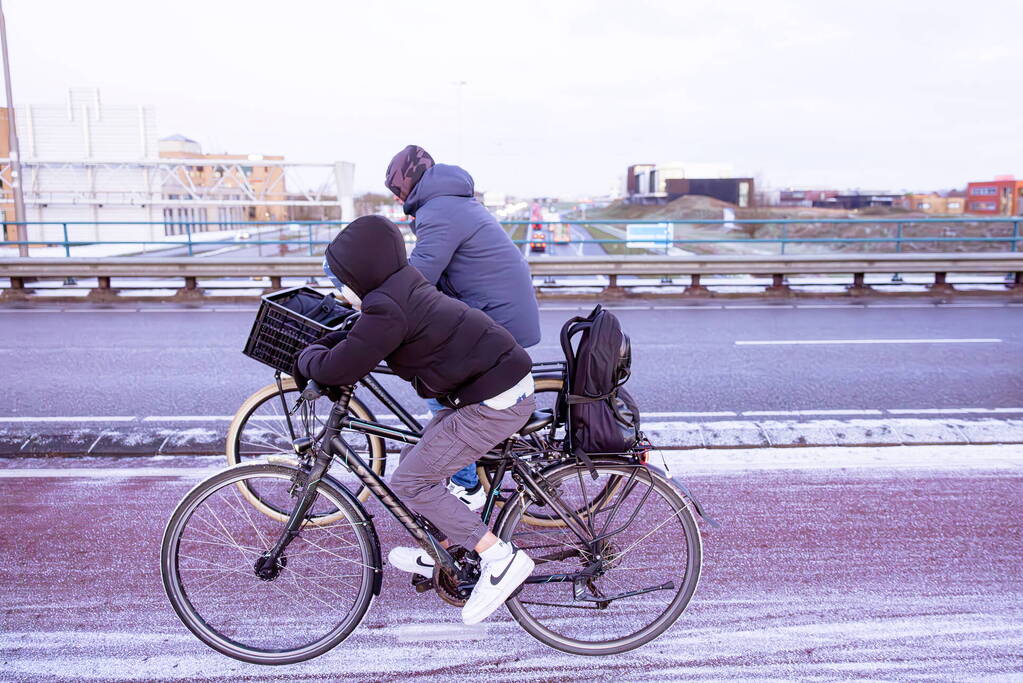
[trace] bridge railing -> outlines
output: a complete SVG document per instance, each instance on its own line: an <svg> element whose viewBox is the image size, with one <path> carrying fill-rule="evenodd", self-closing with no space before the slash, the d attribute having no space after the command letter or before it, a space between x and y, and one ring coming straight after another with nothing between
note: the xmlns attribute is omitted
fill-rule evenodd
<svg viewBox="0 0 1023 683"><path fill-rule="evenodd" d="M1023 291L1023 253L1009 253L916 254L760 255L551 257L529 261L535 283L542 290L572 288L610 296L625 294L628 289L670 286L683 289L683 295L710 295L703 277L750 276L771 279L765 293L783 295L793 291L787 279L811 275L846 276L848 283L832 280L857 295L872 291L865 278L869 274L901 275L930 274L929 290L940 293L952 291L948 273L985 274L989 291ZM169 299L195 299L229 290L245 292L237 297L246 298L285 287L285 281L330 287L323 275L320 258L307 256L242 259L181 257L175 258L0 258L0 286L5 300L29 300L35 291L39 299L80 298L71 296L85 288L91 300L130 300L132 290L166 291ZM138 298L150 301L159 299L152 295Z"/></svg>
<svg viewBox="0 0 1023 683"><path fill-rule="evenodd" d="M552 226L567 226L567 241L547 240L549 252L566 245L565 255L571 255L574 246L583 252L587 244L599 245L597 250L612 255L688 251L699 253L748 253L867 252L1022 251L1021 217L972 217L945 218L747 219L588 220L584 219L557 221L503 220L502 224L518 245L531 244L534 228L540 228L548 238L553 236ZM218 252L228 253L254 247L259 255L319 255L346 221L279 221L252 222L174 221L27 222L28 240L0 242L0 254L26 246L30 256L56 256L73 257L166 254L193 256ZM668 225L666 238L627 238L627 225ZM153 239L154 232L168 233Z"/></svg>

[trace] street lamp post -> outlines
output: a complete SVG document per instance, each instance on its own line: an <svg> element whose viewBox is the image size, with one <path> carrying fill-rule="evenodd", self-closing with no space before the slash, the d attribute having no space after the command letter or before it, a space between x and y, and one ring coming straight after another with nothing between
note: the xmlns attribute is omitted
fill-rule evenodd
<svg viewBox="0 0 1023 683"><path fill-rule="evenodd" d="M27 233L27 227L25 223L25 212L21 181L20 151L16 129L15 114L12 93L5 20L1 0L0 3L0 42L2 49L6 101L8 109L8 116L9 140L11 164L11 186L14 197L16 230L17 239L20 243L18 247L19 256L28 256Z"/></svg>

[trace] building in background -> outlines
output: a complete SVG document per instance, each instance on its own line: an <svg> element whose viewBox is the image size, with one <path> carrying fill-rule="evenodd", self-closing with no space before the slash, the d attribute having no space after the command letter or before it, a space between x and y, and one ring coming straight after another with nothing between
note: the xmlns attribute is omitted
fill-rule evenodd
<svg viewBox="0 0 1023 683"><path fill-rule="evenodd" d="M628 167L626 178L627 199L630 203L643 204L655 204L666 203L687 195L696 195L712 197L744 208L754 205L755 191L753 178L736 178L731 164L719 163L691 163L672 162L653 164L635 164Z"/></svg>
<svg viewBox="0 0 1023 683"><path fill-rule="evenodd" d="M26 201L26 221L45 221L59 224L28 227L29 239L63 240L62 222L89 223L113 221L129 223L160 220L150 204L121 201L133 193L150 194L152 190L151 175L146 166L117 163L128 160L157 160L155 114L152 107L139 105L111 105L101 101L99 90L90 88L72 88L63 103L19 105L15 108L23 163L21 182ZM151 239L163 231L149 230L140 238L138 225L107 225L102 231L96 226L75 232L75 239ZM4 177L4 187L8 186L9 178ZM32 164L36 160L48 163ZM3 175L10 174L7 166Z"/></svg>
<svg viewBox="0 0 1023 683"><path fill-rule="evenodd" d="M199 200L194 207L184 206L167 207L162 210L167 234L183 234L186 230L201 231L231 229L230 224L245 221L286 221L289 217L287 206L280 204L288 197L283 167L260 162L285 160L283 156L214 154L204 154L198 142L182 135L176 134L159 139L159 157L167 159L182 159L190 162L177 168L172 176L164 181L163 193L167 199L178 200L194 199L198 193L205 198L219 198L232 204L213 207L203 206ZM257 198L274 204L256 204ZM246 201L253 201L249 206L240 203ZM202 190L195 194L192 189Z"/></svg>
<svg viewBox="0 0 1023 683"><path fill-rule="evenodd" d="M835 208L849 210L855 210L867 208L905 208L905 195L901 193L892 193L881 191L874 192L864 191L857 191L849 193L840 193L813 203L813 206L823 208Z"/></svg>
<svg viewBox="0 0 1023 683"><path fill-rule="evenodd" d="M1023 180L1017 180L1012 176L999 176L991 181L984 181L970 182L967 187L966 208L967 213L982 215L1023 215Z"/></svg>
<svg viewBox="0 0 1023 683"><path fill-rule="evenodd" d="M63 103L29 104L16 106L22 158L22 183L28 223L28 239L41 242L58 242L66 238L76 242L153 242L178 234L230 228L231 221L288 221L290 211L333 212L333 217L351 221L355 217L353 201L354 164L342 161L303 163L257 154L231 155L204 154L196 141L179 135L157 140L155 109L144 105L112 105L103 101L97 88L71 88ZM12 168L6 134L0 147L0 208L6 209L14 201L10 186ZM2 125L6 128L8 111L3 109Z"/></svg>
<svg viewBox="0 0 1023 683"><path fill-rule="evenodd" d="M839 195L838 190L822 189L805 189L787 188L779 191L777 202L777 206L794 207L814 207L816 202L825 202Z"/></svg>
<svg viewBox="0 0 1023 683"><path fill-rule="evenodd" d="M905 195L905 208L916 212L920 212L931 215L960 215L964 213L965 207L965 197L961 194L949 193L946 197L936 193L923 194L918 193Z"/></svg>

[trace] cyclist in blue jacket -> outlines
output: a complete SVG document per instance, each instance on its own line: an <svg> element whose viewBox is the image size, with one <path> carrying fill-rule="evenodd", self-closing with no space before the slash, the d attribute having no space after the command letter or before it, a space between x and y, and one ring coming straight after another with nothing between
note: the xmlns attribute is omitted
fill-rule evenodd
<svg viewBox="0 0 1023 683"><path fill-rule="evenodd" d="M528 348L540 342L539 311L529 267L522 254L499 223L475 197L473 178L463 169L455 165L439 164L421 147L411 144L394 156L387 168L385 185L404 205L404 212L413 218L411 229L418 239L408 261L430 282L446 294L486 313L509 332L521 347ZM473 511L482 506L486 499L473 464L451 476L449 489ZM434 401L427 401L432 413L436 414L442 407Z"/></svg>

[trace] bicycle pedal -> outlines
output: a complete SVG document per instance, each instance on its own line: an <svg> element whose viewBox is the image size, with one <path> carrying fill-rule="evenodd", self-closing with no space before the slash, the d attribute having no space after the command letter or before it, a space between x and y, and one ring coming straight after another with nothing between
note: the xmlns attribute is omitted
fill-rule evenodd
<svg viewBox="0 0 1023 683"><path fill-rule="evenodd" d="M412 579L412 584L417 592L421 593L433 590L434 586L433 579L416 575L414 575Z"/></svg>

